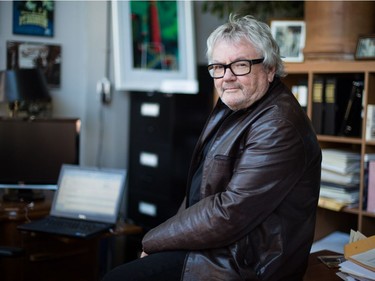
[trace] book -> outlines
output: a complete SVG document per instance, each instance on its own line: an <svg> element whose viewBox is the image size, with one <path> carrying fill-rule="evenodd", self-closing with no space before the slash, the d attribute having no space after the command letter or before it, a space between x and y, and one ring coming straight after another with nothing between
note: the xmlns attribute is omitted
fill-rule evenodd
<svg viewBox="0 0 375 281"><path fill-rule="evenodd" d="M307 85L303 84L298 84L300 85L293 85L291 88L292 92L300 104L302 108L306 111L307 107L308 99L308 92Z"/></svg>
<svg viewBox="0 0 375 281"><path fill-rule="evenodd" d="M375 160L371 160L369 163L368 174L367 196L367 211L370 212L374 212L375 214Z"/></svg>
<svg viewBox="0 0 375 281"><path fill-rule="evenodd" d="M343 76L326 76L324 86L325 87L324 94L325 101L324 106L325 111L324 126L323 125L325 135L338 135L340 131L342 122L344 118L347 103L350 97L352 85L352 81L349 77Z"/></svg>
<svg viewBox="0 0 375 281"><path fill-rule="evenodd" d="M366 153L364 156L364 170L363 189L363 197L362 208L363 210L367 210L368 193L369 169L369 162L375 160L375 153Z"/></svg>
<svg viewBox="0 0 375 281"><path fill-rule="evenodd" d="M316 76L313 81L312 96L312 123L315 130L316 134L322 134L324 131L323 125L324 123L324 99L325 101L324 94L324 77L322 76Z"/></svg>
<svg viewBox="0 0 375 281"><path fill-rule="evenodd" d="M371 104L368 104L367 106L366 125L366 131L365 136L366 140L375 140L375 105Z"/></svg>
<svg viewBox="0 0 375 281"><path fill-rule="evenodd" d="M326 80L325 87L325 92L324 90L325 96L325 113L326 115L324 127L324 134L329 135L335 135L336 131L336 116L337 108L336 83L336 79L334 78L329 78Z"/></svg>
<svg viewBox="0 0 375 281"><path fill-rule="evenodd" d="M342 125L341 128L341 135L346 136L351 136L358 137L361 135L362 119L362 101L364 81L353 81L352 88L349 100L348 100Z"/></svg>

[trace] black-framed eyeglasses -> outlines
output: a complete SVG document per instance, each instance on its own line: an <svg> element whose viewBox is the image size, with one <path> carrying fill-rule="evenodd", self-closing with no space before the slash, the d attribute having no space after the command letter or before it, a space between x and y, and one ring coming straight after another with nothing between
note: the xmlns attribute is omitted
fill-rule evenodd
<svg viewBox="0 0 375 281"><path fill-rule="evenodd" d="M229 64L224 64L216 63L208 65L208 70L212 78L216 79L223 78L225 74L227 68L230 68L231 72L236 76L241 76L249 74L251 70L252 65L258 64L263 62L265 58L259 58L261 59L247 60L238 60L233 62Z"/></svg>

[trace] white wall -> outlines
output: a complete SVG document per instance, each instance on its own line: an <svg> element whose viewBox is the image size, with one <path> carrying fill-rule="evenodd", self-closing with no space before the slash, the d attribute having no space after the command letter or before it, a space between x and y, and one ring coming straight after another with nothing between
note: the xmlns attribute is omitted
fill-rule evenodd
<svg viewBox="0 0 375 281"><path fill-rule="evenodd" d="M12 1L0 1L0 70L4 70L6 66L6 41L22 41L43 43L58 44L62 46L61 86L57 88L52 88L51 93L53 100L53 116L58 117L79 117L82 121L81 148L81 164L86 165L96 165L108 167L127 167L128 125L128 95L124 93L114 93L112 103L108 105L102 105L96 90L96 84L99 79L106 76L106 54L111 52L106 42L110 42L107 37L107 20L108 16L107 9L109 2L103 1L55 1L54 37L43 37L16 35L12 34Z"/></svg>
<svg viewBox="0 0 375 281"><path fill-rule="evenodd" d="M128 154L127 150L128 144L129 94L122 92L113 92L113 102L108 105L102 105L96 90L96 82L107 75L113 82L112 38L107 25L110 14L108 10L111 2L105 1L55 1L55 17L54 22L55 30L53 38L44 37L16 35L12 34L12 1L0 1L0 70L4 70L6 66L6 41L21 41L56 44L62 45L61 88L50 89L53 100L53 114L57 117L79 117L82 121L81 148L81 164L86 165L95 165L116 168L127 168ZM195 14L197 54L197 63L206 64L205 53L206 46L205 41L207 36L218 24L219 20L207 14L202 15L200 11L202 3L197 1L194 5ZM105 61L109 56L109 62Z"/></svg>

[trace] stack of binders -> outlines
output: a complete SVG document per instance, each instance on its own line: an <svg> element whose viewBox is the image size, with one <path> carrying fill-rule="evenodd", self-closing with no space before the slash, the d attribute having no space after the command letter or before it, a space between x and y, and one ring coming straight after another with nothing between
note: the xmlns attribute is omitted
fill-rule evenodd
<svg viewBox="0 0 375 281"><path fill-rule="evenodd" d="M312 92L312 123L317 134L353 137L360 137L362 130L362 103L364 83L362 79L355 79L344 76L336 76L318 75L314 77Z"/></svg>

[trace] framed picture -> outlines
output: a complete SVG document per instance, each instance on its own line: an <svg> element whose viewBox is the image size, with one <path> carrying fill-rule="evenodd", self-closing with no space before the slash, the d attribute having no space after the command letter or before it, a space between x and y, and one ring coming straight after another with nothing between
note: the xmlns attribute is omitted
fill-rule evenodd
<svg viewBox="0 0 375 281"><path fill-rule="evenodd" d="M303 49L305 45L305 21L291 21L275 20L271 22L271 30L272 34L279 46L280 50L280 54L285 62L303 62L304 59L303 54Z"/></svg>
<svg viewBox="0 0 375 281"><path fill-rule="evenodd" d="M193 10L192 1L157 1L113 1L112 5L115 81L115 89L120 90L174 93L197 93L195 50L192 16Z"/></svg>
<svg viewBox="0 0 375 281"><path fill-rule="evenodd" d="M61 82L61 46L41 43L30 42L8 41L6 45L7 47L7 60L6 62L8 70L14 69L25 68L40 68L45 75L48 85L54 87L59 87Z"/></svg>
<svg viewBox="0 0 375 281"><path fill-rule="evenodd" d="M368 35L363 35L359 37L357 45L355 54L355 58L359 60L371 60L375 59L375 34L372 34Z"/></svg>
<svg viewBox="0 0 375 281"><path fill-rule="evenodd" d="M13 34L30 35L52 37L54 34L54 1L50 0L44 1L13 1Z"/></svg>

